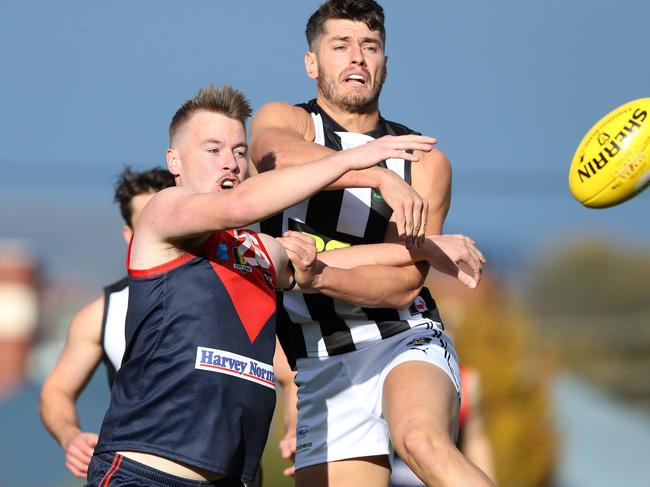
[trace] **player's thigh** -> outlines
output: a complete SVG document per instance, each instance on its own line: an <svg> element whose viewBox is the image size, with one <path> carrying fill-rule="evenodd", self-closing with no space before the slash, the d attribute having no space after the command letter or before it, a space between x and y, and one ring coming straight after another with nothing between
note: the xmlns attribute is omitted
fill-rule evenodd
<svg viewBox="0 0 650 487"><path fill-rule="evenodd" d="M366 457L350 459L314 465L300 469L296 473L296 487L387 487L389 483L390 469L388 455Z"/></svg>
<svg viewBox="0 0 650 487"><path fill-rule="evenodd" d="M391 370L384 381L383 392L383 410L389 429L392 441L398 452L406 434L410 432L428 433L436 435L447 435L455 443L458 428L459 398L457 389L449 375L439 367L427 362L414 360L401 363Z"/></svg>

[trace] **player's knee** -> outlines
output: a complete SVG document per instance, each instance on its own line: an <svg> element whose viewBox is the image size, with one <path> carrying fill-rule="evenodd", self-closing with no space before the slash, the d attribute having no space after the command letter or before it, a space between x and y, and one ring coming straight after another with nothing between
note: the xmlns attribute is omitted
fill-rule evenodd
<svg viewBox="0 0 650 487"><path fill-rule="evenodd" d="M444 433L417 427L413 427L405 431L402 438L402 447L404 455L408 458L410 457L420 465L428 465L433 469L442 468L446 464L449 457L454 446L448 436Z"/></svg>

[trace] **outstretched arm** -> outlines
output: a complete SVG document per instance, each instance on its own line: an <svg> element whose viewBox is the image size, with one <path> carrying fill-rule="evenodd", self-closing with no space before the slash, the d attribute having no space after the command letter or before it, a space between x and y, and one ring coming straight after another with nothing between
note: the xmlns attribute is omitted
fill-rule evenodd
<svg viewBox="0 0 650 487"><path fill-rule="evenodd" d="M252 177L231 190L209 193L196 193L181 187L169 188L156 194L145 208L136 228L136 236L144 231L155 236L154 241L169 241L219 230L242 227L269 217L284 209L302 201L329 184L347 171L371 166L384 159L398 157L416 160L418 156L403 152L407 150L432 151L434 139L422 136L409 135L396 137L386 136L354 149L339 152L317 161L285 168Z"/></svg>
<svg viewBox="0 0 650 487"><path fill-rule="evenodd" d="M73 475L82 478L86 476L87 468L97 441L97 434L81 431L75 404L78 396L85 386L101 359L102 354L101 339L101 327L104 302L104 298L100 297L79 311L71 323L65 346L54 368L42 386L40 400L40 414L44 425L64 450L66 455L66 465Z"/></svg>
<svg viewBox="0 0 650 487"><path fill-rule="evenodd" d="M300 286L296 289L303 292L317 292L355 304L368 307L390 307L403 308L409 305L420 291L420 287L411 285L411 274L414 262L424 266L431 264L438 269L458 279L472 289L477 285L485 259L472 240L461 235L432 236L426 239L424 248L408 248L398 243L390 243L356 246L324 252L316 255L314 240L306 234L290 231L278 240L286 251L298 274L308 274L308 278L296 277Z"/></svg>

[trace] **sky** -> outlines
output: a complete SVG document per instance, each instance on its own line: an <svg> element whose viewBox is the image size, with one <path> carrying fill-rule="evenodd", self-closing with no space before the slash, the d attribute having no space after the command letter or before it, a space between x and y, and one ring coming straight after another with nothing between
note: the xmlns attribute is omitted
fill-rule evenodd
<svg viewBox="0 0 650 487"><path fill-rule="evenodd" d="M305 21L321 2L317 0L270 1L172 0L0 0L0 234L0 238L26 242L40 259L47 279L74 282L96 291L125 274L120 216L112 201L114 180L126 163L140 169L164 164L168 124L176 109L206 83L231 84L246 92L255 109L272 100L300 103L315 96L315 83L306 77L303 66ZM522 274L531 260L578 238L600 238L650 250L650 190L617 207L601 210L585 209L571 197L567 183L570 161L581 139L596 121L616 107L636 98L650 97L648 50L649 0L548 0L543 2L514 0L386 0L388 75L380 103L383 116L438 139L453 166L453 198L445 231L473 236L488 257L488 267ZM32 390L29 405L38 392Z"/></svg>
<svg viewBox="0 0 650 487"><path fill-rule="evenodd" d="M28 242L51 279L66 279L101 287L124 274L120 219L112 198L114 179L126 163L140 169L163 164L169 120L177 108L206 83L231 84L246 92L255 109L272 99L300 103L315 96L315 84L303 74L304 24L319 1L187 1L1 0L0 5L0 163L4 169L0 184L0 237ZM383 116L435 137L453 166L453 198L445 231L473 236L496 268L517 269L534 257L584 235L650 248L650 228L645 217L650 207L650 191L606 211L586 209L570 197L567 182L570 161L582 137L599 118L626 101L650 96L647 29L650 1L585 0L533 2L509 0L455 2L386 0L388 75L380 106Z"/></svg>

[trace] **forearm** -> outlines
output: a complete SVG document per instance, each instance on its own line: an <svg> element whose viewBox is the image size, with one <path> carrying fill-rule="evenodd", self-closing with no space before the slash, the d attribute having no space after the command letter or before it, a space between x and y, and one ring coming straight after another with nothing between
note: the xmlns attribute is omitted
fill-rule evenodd
<svg viewBox="0 0 650 487"><path fill-rule="evenodd" d="M401 267L391 267L379 265L369 265L359 266L349 269L342 269L334 267L325 267L314 281L312 289L333 298L342 300L355 305L367 307L385 307L402 309L408 306L417 296L424 282L428 265L419 264Z"/></svg>
<svg viewBox="0 0 650 487"><path fill-rule="evenodd" d="M74 400L68 396L65 392L59 390L46 384L43 388L41 395L40 406L40 414L43 424L57 442L65 449L68 442L72 437L81 431Z"/></svg>
<svg viewBox="0 0 650 487"><path fill-rule="evenodd" d="M328 266L344 269L350 269L357 266L374 266L372 265L399 267L413 264L422 261L427 260L427 246L423 249L417 248L408 249L403 243L389 243L358 245L321 252L318 257L319 260Z"/></svg>
<svg viewBox="0 0 650 487"><path fill-rule="evenodd" d="M276 149L258 157L253 153L253 161L260 173L273 169L290 167L304 164L308 162L315 161L333 155L336 151L316 143L300 140L293 136L284 136L280 133L275 132L264 137L273 137L273 145ZM330 190L359 187L365 187L378 188L382 183L384 175L382 173L387 170L378 166L361 170L353 170L344 174L329 185L323 189Z"/></svg>
<svg viewBox="0 0 650 487"><path fill-rule="evenodd" d="M353 156L341 153L336 154L321 160L271 171L248 179L233 190L220 193L194 195L184 201L182 210L175 213L181 215L187 214L188 218L183 220L184 227L180 230L166 230L170 233L184 235L222 229L243 227L267 218L306 199L335 180L352 166ZM207 209L198 223L192 223L192 214L196 213L196 204ZM172 223L172 227L178 226L178 223ZM204 202L199 202L204 198L208 199Z"/></svg>

